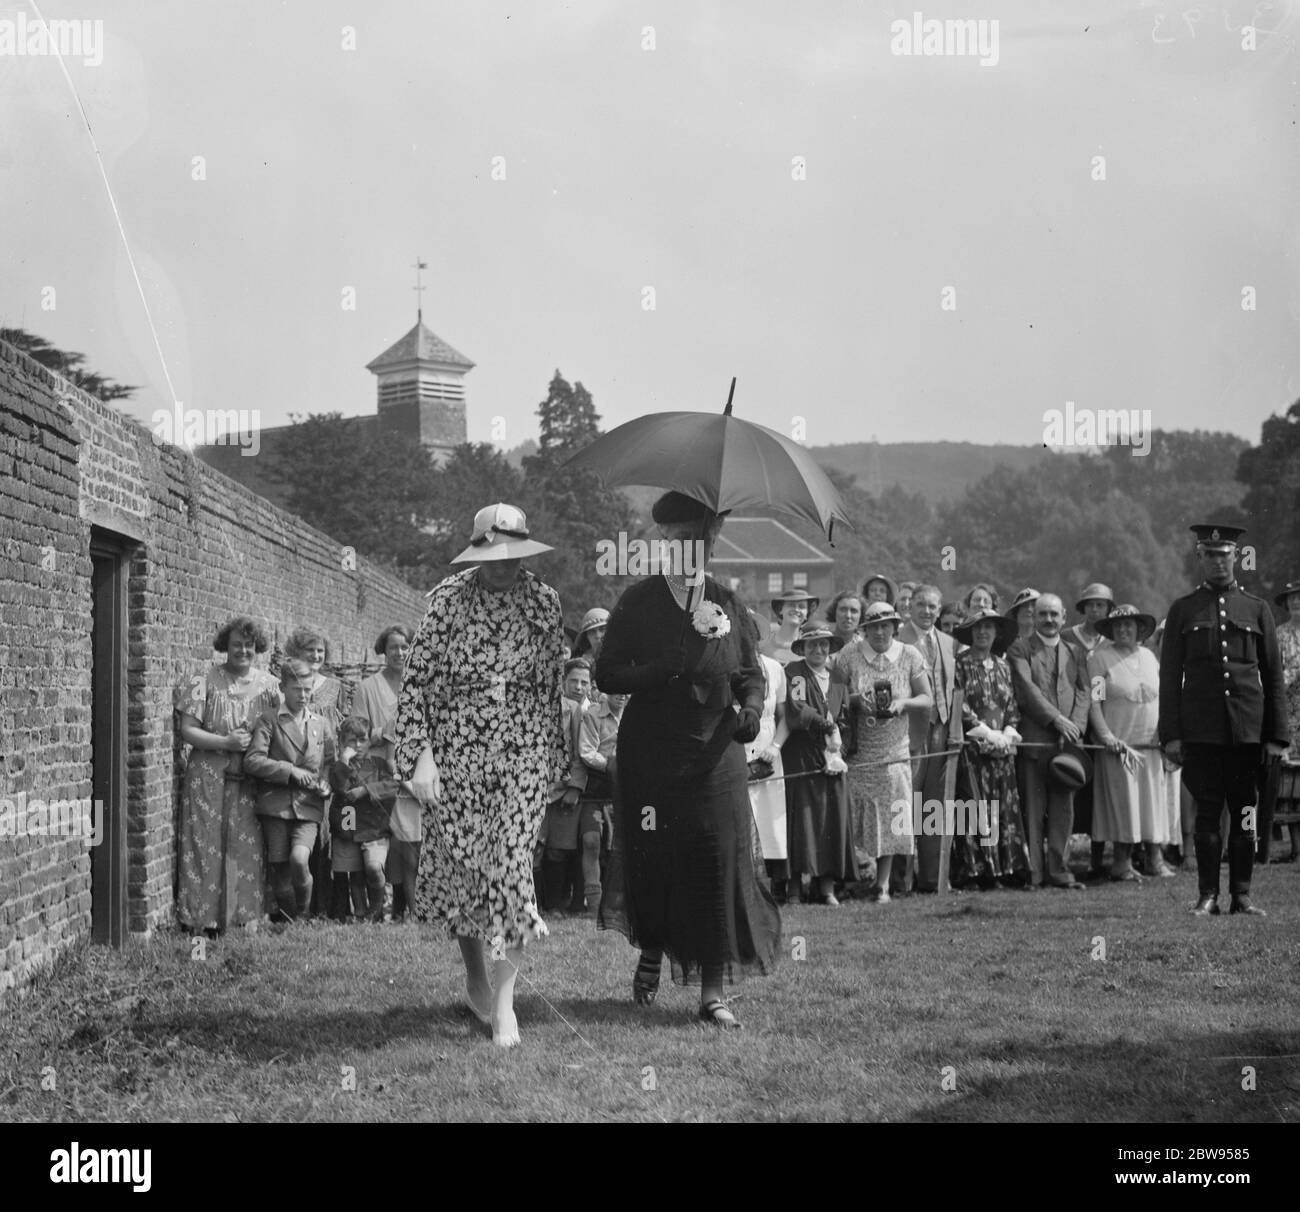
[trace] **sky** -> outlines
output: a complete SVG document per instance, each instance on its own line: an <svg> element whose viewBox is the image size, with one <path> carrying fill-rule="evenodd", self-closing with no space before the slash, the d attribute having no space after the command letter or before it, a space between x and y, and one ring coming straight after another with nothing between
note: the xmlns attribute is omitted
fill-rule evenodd
<svg viewBox="0 0 1300 1212"><path fill-rule="evenodd" d="M38 3L46 19L102 21L98 63L4 50L4 22L35 24L35 7L0 0L0 319L86 354L90 368L141 388L126 408L147 423L156 408L257 409L263 427L309 412L373 413L376 381L364 366L415 323L414 260L425 259L424 322L477 365L466 380L469 438L512 447L536 434L535 410L555 369L588 386L607 429L648 411L720 408L736 375L736 413L814 444L871 440L1042 443L1048 409L1146 410L1154 428L1226 430L1257 442L1262 421L1300 397L1300 18L1295 0L1187 4L950 0L946 8L843 2L383 0ZM997 33L997 54L901 54L915 12L920 20L975 18ZM79 105L84 107L112 194L111 202Z"/></svg>

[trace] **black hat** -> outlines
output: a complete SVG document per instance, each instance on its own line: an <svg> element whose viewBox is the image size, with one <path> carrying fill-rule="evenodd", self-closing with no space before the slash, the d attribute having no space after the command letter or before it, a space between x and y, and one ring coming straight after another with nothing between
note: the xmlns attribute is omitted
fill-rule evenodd
<svg viewBox="0 0 1300 1212"><path fill-rule="evenodd" d="M1236 545L1240 537L1245 531L1245 527L1217 524L1200 524L1189 527L1196 536L1197 543L1209 549L1223 550Z"/></svg>
<svg viewBox="0 0 1300 1212"><path fill-rule="evenodd" d="M966 618L963 623L954 628L953 637L963 644L971 645L973 641L973 630L978 623L986 621L994 623L997 629L992 649L1000 655L1018 637L1018 625L1014 620L991 610L982 610Z"/></svg>
<svg viewBox="0 0 1300 1212"><path fill-rule="evenodd" d="M1122 604L1114 608L1109 616L1096 624L1094 628L1108 640L1114 641L1114 627L1119 621L1134 620L1137 625L1137 641L1142 644L1157 630L1157 623L1154 616L1140 611L1137 607L1131 604Z"/></svg>
<svg viewBox="0 0 1300 1212"><path fill-rule="evenodd" d="M1300 580L1292 580L1282 587L1282 589L1275 595L1274 600L1277 605L1286 607L1288 598L1293 594L1300 593Z"/></svg>
<svg viewBox="0 0 1300 1212"><path fill-rule="evenodd" d="M780 612L785 605L796 603L806 603L807 613L810 617L820 603L820 598L809 594L804 589L791 589L770 599L769 606L772 614L780 618Z"/></svg>
<svg viewBox="0 0 1300 1212"><path fill-rule="evenodd" d="M671 490L659 498L652 507L652 518L655 523L664 524L688 522L711 521L715 515L707 504L676 490Z"/></svg>

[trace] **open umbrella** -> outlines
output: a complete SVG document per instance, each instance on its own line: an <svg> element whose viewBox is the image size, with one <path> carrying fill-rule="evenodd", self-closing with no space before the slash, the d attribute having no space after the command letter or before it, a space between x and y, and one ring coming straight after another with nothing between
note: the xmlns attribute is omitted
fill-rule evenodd
<svg viewBox="0 0 1300 1212"><path fill-rule="evenodd" d="M816 523L831 539L835 520L850 523L840 495L808 450L775 431L731 415L735 378L722 414L681 411L651 414L632 420L599 437L563 465L568 469L591 470L605 488L638 485L674 489L703 503L716 513L751 506L764 506Z"/></svg>

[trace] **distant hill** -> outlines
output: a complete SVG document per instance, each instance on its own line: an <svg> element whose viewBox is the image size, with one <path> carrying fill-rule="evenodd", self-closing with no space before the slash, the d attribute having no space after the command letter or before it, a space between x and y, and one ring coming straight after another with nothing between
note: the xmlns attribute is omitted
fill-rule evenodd
<svg viewBox="0 0 1300 1212"><path fill-rule="evenodd" d="M967 488L1000 466L1020 471L1061 455L1044 447L937 441L889 444L868 442L809 447L819 463L855 477L859 488L877 496L884 490L894 487L926 495L933 505L959 498Z"/></svg>

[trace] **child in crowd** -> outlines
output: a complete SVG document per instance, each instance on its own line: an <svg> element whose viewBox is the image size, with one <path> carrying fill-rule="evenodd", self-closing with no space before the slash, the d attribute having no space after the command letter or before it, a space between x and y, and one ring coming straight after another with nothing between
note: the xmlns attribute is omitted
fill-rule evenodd
<svg viewBox="0 0 1300 1212"><path fill-rule="evenodd" d="M602 850L607 853L612 845L614 781L616 777L615 753L619 726L628 694L607 694L580 715L578 754L587 771L586 785L580 799L578 832L581 844L581 895L576 882L571 907L576 913L585 908L594 916L598 911L601 897Z"/></svg>
<svg viewBox="0 0 1300 1212"><path fill-rule="evenodd" d="M562 704L566 773L553 784L538 844L542 857L542 910L546 912L558 909L564 898L578 845L579 800L588 777L578 753L577 733L579 721L586 708L591 686L591 666L585 658L576 657L567 661L563 667ZM581 903L580 894L575 899Z"/></svg>
<svg viewBox="0 0 1300 1212"><path fill-rule="evenodd" d="M325 773L334 759L335 741L326 720L307 706L314 676L311 667L299 658L284 661L280 671L282 703L277 709L267 708L256 722L244 760L244 771L260 780L255 809L262 826L278 909L276 920L309 919L313 883L308 863L324 816L324 804L330 788Z"/></svg>
<svg viewBox="0 0 1300 1212"><path fill-rule="evenodd" d="M333 873L347 873L352 910L356 917L378 922L384 920L385 868L389 847L389 821L399 787L389 752L391 744L386 737L383 744L372 747L369 743L370 721L361 715L347 718L339 729L339 758L331 765L329 777L334 794L330 809Z"/></svg>

